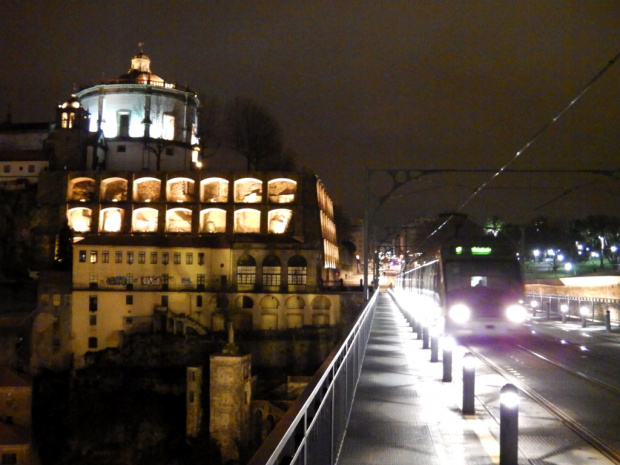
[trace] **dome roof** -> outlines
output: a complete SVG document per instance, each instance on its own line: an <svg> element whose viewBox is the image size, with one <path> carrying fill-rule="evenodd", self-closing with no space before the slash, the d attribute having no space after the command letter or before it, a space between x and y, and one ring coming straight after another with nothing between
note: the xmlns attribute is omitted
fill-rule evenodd
<svg viewBox="0 0 620 465"><path fill-rule="evenodd" d="M77 98L75 94L72 94L70 98L67 101L60 105L60 107L64 109L68 108L73 109L77 109L82 108L82 106L80 102Z"/></svg>

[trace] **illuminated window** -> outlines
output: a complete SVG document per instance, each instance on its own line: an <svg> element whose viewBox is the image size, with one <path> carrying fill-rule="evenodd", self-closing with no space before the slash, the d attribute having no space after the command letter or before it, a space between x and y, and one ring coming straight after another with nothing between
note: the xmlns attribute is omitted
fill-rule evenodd
<svg viewBox="0 0 620 465"><path fill-rule="evenodd" d="M85 263L86 261L86 250L80 250L79 253L79 262L81 263Z"/></svg>
<svg viewBox="0 0 620 465"><path fill-rule="evenodd" d="M269 212L268 220L269 222L269 233L280 234L287 232L288 228L292 215L292 210L284 209L277 209Z"/></svg>
<svg viewBox="0 0 620 465"><path fill-rule="evenodd" d="M95 192L95 180L90 178L76 178L69 181L68 192L68 200L73 201L77 201L84 202L93 200Z"/></svg>
<svg viewBox="0 0 620 465"><path fill-rule="evenodd" d="M134 181L133 200L137 202L153 202L159 200L161 188L161 181L158 179L150 177L144 177L146 178L141 178Z"/></svg>
<svg viewBox="0 0 620 465"><path fill-rule="evenodd" d="M157 252L151 252L150 257L150 263L153 264L157 264Z"/></svg>
<svg viewBox="0 0 620 465"><path fill-rule="evenodd" d="M235 202L240 203L260 203L262 200L262 181L254 178L244 178L236 181L234 185L235 193Z"/></svg>
<svg viewBox="0 0 620 465"><path fill-rule="evenodd" d="M127 201L127 192L128 184L127 180L119 177L115 177L113 178L109 178L102 180L100 190L100 199L104 201L111 202Z"/></svg>
<svg viewBox="0 0 620 465"><path fill-rule="evenodd" d="M226 230L226 211L222 209L211 208L211 209L202 210L200 214L200 233L224 233Z"/></svg>
<svg viewBox="0 0 620 465"><path fill-rule="evenodd" d="M191 232L191 218L192 214L191 210L182 208L174 208L176 209L171 209L166 212L166 232L176 232L187 233Z"/></svg>
<svg viewBox="0 0 620 465"><path fill-rule="evenodd" d="M200 198L202 202L220 203L227 202L228 198L229 184L228 180L221 178L209 178L201 181Z"/></svg>
<svg viewBox="0 0 620 465"><path fill-rule="evenodd" d="M121 137L129 137L130 116L129 112L119 112L118 117L118 135Z"/></svg>
<svg viewBox="0 0 620 465"><path fill-rule="evenodd" d="M187 178L172 178L167 183L167 189L166 196L168 201L179 202L188 202L194 200L194 180Z"/></svg>
<svg viewBox="0 0 620 465"><path fill-rule="evenodd" d="M97 263L98 259L98 252L96 251L91 251L90 254L90 263Z"/></svg>
<svg viewBox="0 0 620 465"><path fill-rule="evenodd" d="M163 114L163 123L162 138L166 140L173 140L175 132L175 119L174 115L167 113Z"/></svg>
<svg viewBox="0 0 620 465"><path fill-rule="evenodd" d="M138 263L141 264L145 264L146 260L146 255L144 251L140 251L139 253L138 251Z"/></svg>
<svg viewBox="0 0 620 465"><path fill-rule="evenodd" d="M252 256L248 255L243 255L238 259L237 264L237 280L238 284L254 284L256 281L256 264L255 260Z"/></svg>
<svg viewBox="0 0 620 465"><path fill-rule="evenodd" d="M75 119L75 115L76 114L72 113L63 112L61 116L61 128L65 129L69 129L73 128Z"/></svg>
<svg viewBox="0 0 620 465"><path fill-rule="evenodd" d="M197 284L200 285L204 286L206 283L206 275L204 274L198 274L197 277Z"/></svg>
<svg viewBox="0 0 620 465"><path fill-rule="evenodd" d="M291 257L288 261L287 265L288 271L288 285L305 285L307 276L307 263L306 259L302 256L297 255Z"/></svg>
<svg viewBox="0 0 620 465"><path fill-rule="evenodd" d="M180 264L181 262L181 253L179 252L174 252L174 264Z"/></svg>
<svg viewBox="0 0 620 465"><path fill-rule="evenodd" d="M124 214L124 210L119 208L106 208L101 210L100 215L100 231L105 232L119 232L121 229Z"/></svg>
<svg viewBox="0 0 620 465"><path fill-rule="evenodd" d="M132 251L128 251L127 254L127 263L129 264L133 264L134 260L134 252Z"/></svg>
<svg viewBox="0 0 620 465"><path fill-rule="evenodd" d="M133 211L132 226L132 232L156 232L158 224L158 210L151 208L139 208Z"/></svg>
<svg viewBox="0 0 620 465"><path fill-rule="evenodd" d="M67 214L67 218L68 224L71 229L76 232L86 232L90 231L91 225L91 217L92 213L91 209L85 208L75 208L68 210Z"/></svg>
<svg viewBox="0 0 620 465"><path fill-rule="evenodd" d="M263 272L263 285L268 286L279 286L281 281L281 266L280 259L273 255L269 255L263 260L263 264L262 268Z"/></svg>
<svg viewBox="0 0 620 465"><path fill-rule="evenodd" d="M234 233L260 233L260 211L253 209L241 209L234 212L235 222Z"/></svg>
<svg viewBox="0 0 620 465"><path fill-rule="evenodd" d="M268 181L268 195L270 203L289 203L294 202L297 188L297 184L294 180L283 178L279 178Z"/></svg>

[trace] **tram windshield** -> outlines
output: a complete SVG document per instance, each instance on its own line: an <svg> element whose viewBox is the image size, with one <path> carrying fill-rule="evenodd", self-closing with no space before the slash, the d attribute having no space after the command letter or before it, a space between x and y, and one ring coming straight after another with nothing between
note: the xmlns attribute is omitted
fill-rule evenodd
<svg viewBox="0 0 620 465"><path fill-rule="evenodd" d="M449 293L458 290L462 290L470 288L478 288L495 290L500 291L518 290L522 285L520 274L519 264L514 262L508 261L478 262L480 261L463 261L453 262L451 261L444 264L446 290Z"/></svg>

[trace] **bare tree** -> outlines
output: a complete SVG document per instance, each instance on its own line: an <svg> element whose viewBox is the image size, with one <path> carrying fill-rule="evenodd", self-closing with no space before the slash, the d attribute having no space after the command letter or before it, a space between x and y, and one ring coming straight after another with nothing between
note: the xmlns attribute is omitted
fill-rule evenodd
<svg viewBox="0 0 620 465"><path fill-rule="evenodd" d="M230 146L242 154L247 159L247 167L248 171L263 169L270 165L269 160L276 159L282 155L282 139L279 124L268 112L265 108L247 98L235 98L229 105L226 111L227 141Z"/></svg>

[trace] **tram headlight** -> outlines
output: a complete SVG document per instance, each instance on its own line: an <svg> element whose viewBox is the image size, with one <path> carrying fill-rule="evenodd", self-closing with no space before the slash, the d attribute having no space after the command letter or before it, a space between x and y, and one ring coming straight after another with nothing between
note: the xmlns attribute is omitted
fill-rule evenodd
<svg viewBox="0 0 620 465"><path fill-rule="evenodd" d="M506 315L508 319L512 322L517 323L523 323L527 318L528 313L526 309L521 305L516 304L514 305L510 305L506 310Z"/></svg>
<svg viewBox="0 0 620 465"><path fill-rule="evenodd" d="M450 308L449 312L449 316L454 322L459 323L465 323L470 319L471 315L471 311L466 305L462 304L455 304Z"/></svg>

